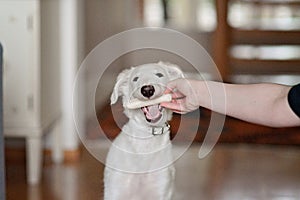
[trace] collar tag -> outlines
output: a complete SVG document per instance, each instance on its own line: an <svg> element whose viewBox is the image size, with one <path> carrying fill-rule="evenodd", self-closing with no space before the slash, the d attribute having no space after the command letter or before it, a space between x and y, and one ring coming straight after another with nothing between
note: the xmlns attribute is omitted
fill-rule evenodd
<svg viewBox="0 0 300 200"><path fill-rule="evenodd" d="M160 135L164 134L165 130L169 130L170 126L166 121L165 126L161 127L152 127L152 135L157 136L155 135Z"/></svg>

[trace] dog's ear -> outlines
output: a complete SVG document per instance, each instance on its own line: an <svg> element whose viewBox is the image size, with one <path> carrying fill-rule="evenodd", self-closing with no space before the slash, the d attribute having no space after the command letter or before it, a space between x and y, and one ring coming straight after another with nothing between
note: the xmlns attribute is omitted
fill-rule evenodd
<svg viewBox="0 0 300 200"><path fill-rule="evenodd" d="M124 95L129 86L128 85L129 77L132 70L133 69L125 69L118 75L116 84L115 85L113 91L111 95L111 104L115 104L117 101L119 96L120 96Z"/></svg>
<svg viewBox="0 0 300 200"><path fill-rule="evenodd" d="M174 80L180 78L184 78L184 75L182 71L177 65L171 63L161 62L161 61L157 64L163 66L167 71L168 75L170 79L170 80Z"/></svg>

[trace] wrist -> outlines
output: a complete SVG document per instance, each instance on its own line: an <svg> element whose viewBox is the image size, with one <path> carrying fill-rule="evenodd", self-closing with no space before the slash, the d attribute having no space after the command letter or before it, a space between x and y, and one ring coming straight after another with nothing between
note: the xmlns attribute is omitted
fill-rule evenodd
<svg viewBox="0 0 300 200"><path fill-rule="evenodd" d="M204 81L196 81L196 83L194 87L195 90L194 90L196 97L196 102L198 106L204 106L205 102L204 98L202 98L208 95L206 95L207 93L207 89L206 82Z"/></svg>
<svg viewBox="0 0 300 200"><path fill-rule="evenodd" d="M197 83L196 90L197 100L197 104L202 107L209 108L211 108L211 103L210 84L211 86L213 82L211 81L198 81Z"/></svg>

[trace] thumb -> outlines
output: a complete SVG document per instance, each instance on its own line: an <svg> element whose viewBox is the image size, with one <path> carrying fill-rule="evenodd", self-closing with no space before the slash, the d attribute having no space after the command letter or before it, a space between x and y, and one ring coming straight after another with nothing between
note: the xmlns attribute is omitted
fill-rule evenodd
<svg viewBox="0 0 300 200"><path fill-rule="evenodd" d="M176 80L173 80L167 83L165 92L166 94L174 92L174 88L175 90L178 86L179 79L174 79Z"/></svg>

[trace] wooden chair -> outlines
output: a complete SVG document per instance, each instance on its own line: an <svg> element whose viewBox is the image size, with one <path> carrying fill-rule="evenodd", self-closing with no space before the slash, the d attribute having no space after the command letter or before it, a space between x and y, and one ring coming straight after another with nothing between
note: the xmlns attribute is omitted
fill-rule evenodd
<svg viewBox="0 0 300 200"><path fill-rule="evenodd" d="M245 26L234 26L229 20L234 11L230 10L235 3L246 4L253 9L249 11L259 19L265 7L275 8L280 6L286 9L291 8L295 10L300 10L300 0L216 0L217 24L213 42L214 55L214 59L225 82L234 82L235 75L250 75L254 76L259 75L296 75L300 74L300 27L296 28L284 29L281 27L272 28L271 23L267 26L261 25L258 19L258 24L249 24ZM275 129L249 123L229 117L226 118L224 129L219 141L224 142L234 142L268 144L289 144L300 145L299 127ZM281 50L286 48L288 52L291 48L299 52L297 56L286 56L278 55L278 57L274 56L278 48ZM264 49L271 50L271 55L265 56ZM242 52L240 47L248 48L249 51ZM234 55L237 50L239 55ZM298 17L300 22L300 15Z"/></svg>
<svg viewBox="0 0 300 200"><path fill-rule="evenodd" d="M256 19L261 18L261 23L264 17L260 18L265 8L275 9L280 7L281 8L294 10L300 10L300 0L216 0L217 22L217 26L214 37L214 59L219 69L222 76L225 81L230 81L232 75L241 74L266 74L270 75L275 74L300 74L300 45L300 31L300 27L289 27L285 29L278 27L274 28L270 27L271 23L266 26L259 24L250 24L246 27L235 27L230 24L229 20L230 10L233 4L246 4L250 9ZM278 57L276 59L276 55L265 58L260 52L268 51L274 53L275 50L283 50L286 48L295 48L298 52L298 56ZM244 45L248 50L252 50L252 55L247 55L250 51L245 53L247 57L237 57L233 55L234 51L241 51L240 47ZM298 21L300 18L298 15Z"/></svg>

